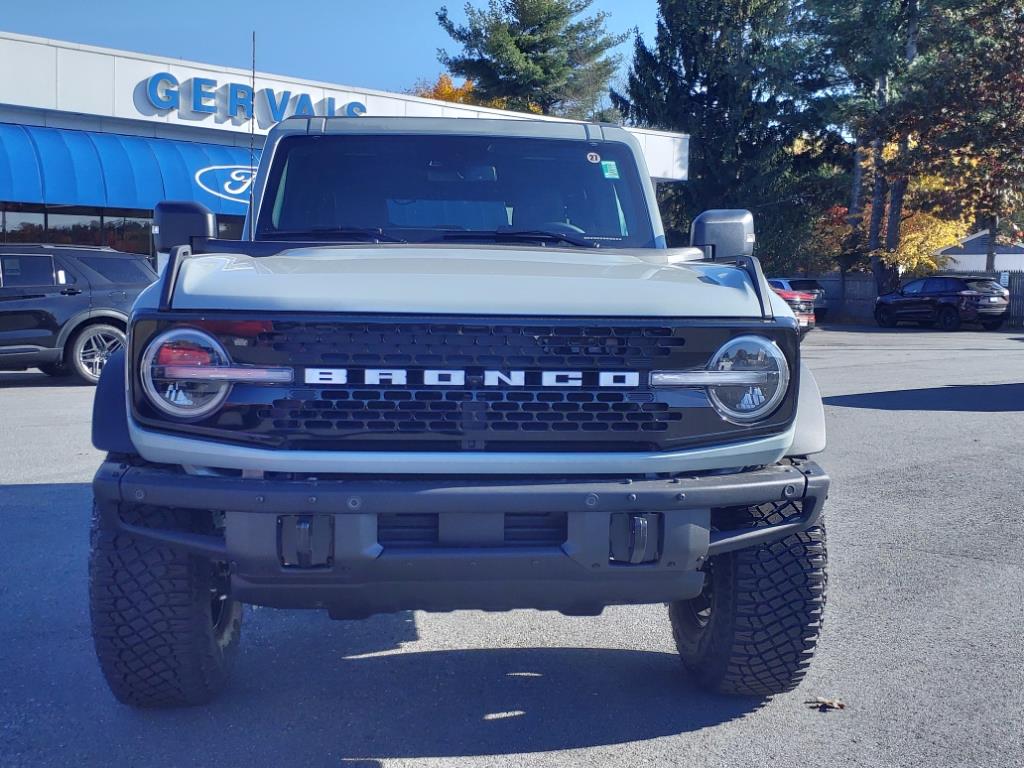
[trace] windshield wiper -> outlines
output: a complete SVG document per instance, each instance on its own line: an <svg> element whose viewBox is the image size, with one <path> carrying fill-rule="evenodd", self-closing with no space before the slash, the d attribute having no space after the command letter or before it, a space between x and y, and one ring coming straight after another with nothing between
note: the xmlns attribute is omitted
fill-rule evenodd
<svg viewBox="0 0 1024 768"><path fill-rule="evenodd" d="M496 242L505 241L515 242L532 241L551 242L555 243L562 242L579 247L590 248L600 247L599 243L580 237L564 233L546 230L535 229L527 230L499 229L495 230L452 230L444 232L437 241L476 240L492 240Z"/></svg>
<svg viewBox="0 0 1024 768"><path fill-rule="evenodd" d="M322 226L305 229L285 230L274 230L258 232L257 239L282 239L309 238L330 240L336 238L340 239L357 238L357 241L369 241L393 243L406 243L406 240L385 233L382 228L360 227L338 227Z"/></svg>

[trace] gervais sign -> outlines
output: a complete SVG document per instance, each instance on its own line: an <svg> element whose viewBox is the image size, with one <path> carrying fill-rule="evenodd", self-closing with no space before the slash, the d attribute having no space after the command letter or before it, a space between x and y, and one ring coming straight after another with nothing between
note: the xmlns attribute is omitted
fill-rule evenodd
<svg viewBox="0 0 1024 768"><path fill-rule="evenodd" d="M363 102L355 101L339 104L334 97L327 97L315 103L309 93L294 93L289 90L276 91L272 88L262 88L254 92L250 83L238 82L219 83L216 79L195 77L180 81L171 73L161 72L153 75L145 81L145 94L151 106L159 111L186 111L196 114L214 114L229 119L251 119L256 113L257 119L265 115L274 123L291 116L339 116L358 117L368 110Z"/></svg>

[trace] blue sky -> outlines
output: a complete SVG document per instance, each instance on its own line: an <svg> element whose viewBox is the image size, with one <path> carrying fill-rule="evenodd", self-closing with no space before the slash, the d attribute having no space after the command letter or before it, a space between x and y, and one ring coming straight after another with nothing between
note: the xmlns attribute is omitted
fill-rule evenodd
<svg viewBox="0 0 1024 768"><path fill-rule="evenodd" d="M250 30L257 32L257 69L265 72L383 90L406 90L418 79L432 79L442 70L435 53L439 47L454 48L433 15L441 5L447 4L454 18L463 19L463 0L205 0L176 0L152 4L143 0L24 0L4 0L0 30L244 68L248 69ZM620 32L637 27L649 41L654 35L657 0L595 0L592 9L610 12L609 31ZM631 42L621 47L625 67L631 55ZM484 5L487 0L474 0L474 5Z"/></svg>

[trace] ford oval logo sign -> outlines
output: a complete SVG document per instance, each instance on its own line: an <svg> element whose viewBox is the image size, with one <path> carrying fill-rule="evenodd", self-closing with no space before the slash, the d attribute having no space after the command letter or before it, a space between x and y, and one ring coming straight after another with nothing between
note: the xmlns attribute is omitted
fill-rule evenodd
<svg viewBox="0 0 1024 768"><path fill-rule="evenodd" d="M216 165L199 169L195 174L195 181L200 188L213 195L221 198L248 205L249 199L249 191L255 178L256 168L245 165Z"/></svg>

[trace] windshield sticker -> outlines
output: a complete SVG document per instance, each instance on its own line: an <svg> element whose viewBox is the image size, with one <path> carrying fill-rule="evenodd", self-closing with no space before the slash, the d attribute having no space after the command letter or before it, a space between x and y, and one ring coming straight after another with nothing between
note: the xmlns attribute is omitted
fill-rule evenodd
<svg viewBox="0 0 1024 768"><path fill-rule="evenodd" d="M591 152L587 154L587 158L588 162L595 164L599 163L602 160L599 154L595 152Z"/></svg>
<svg viewBox="0 0 1024 768"><path fill-rule="evenodd" d="M603 161L601 164L602 172L605 179L619 179L620 177L616 161Z"/></svg>

